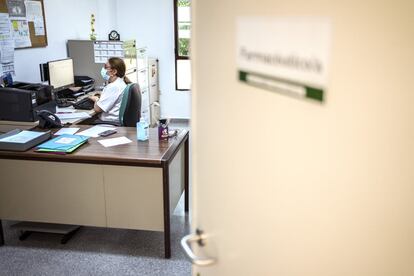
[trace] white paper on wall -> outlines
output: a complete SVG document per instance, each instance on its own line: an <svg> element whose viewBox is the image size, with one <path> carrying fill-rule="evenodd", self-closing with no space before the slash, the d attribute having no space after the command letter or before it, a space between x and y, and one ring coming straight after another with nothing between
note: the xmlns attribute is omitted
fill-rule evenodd
<svg viewBox="0 0 414 276"><path fill-rule="evenodd" d="M30 38L30 34L29 30L28 21L26 20L22 20L12 19L11 21L13 38L15 43L15 47L17 48L21 48L30 47L32 46Z"/></svg>
<svg viewBox="0 0 414 276"><path fill-rule="evenodd" d="M0 74L8 73L9 72L14 74L14 46L15 48L14 40L12 36L10 21L9 15L6 13L0 13L0 61L1 65L0 70Z"/></svg>
<svg viewBox="0 0 414 276"><path fill-rule="evenodd" d="M44 24L41 2L37 1L25 1L26 11L26 15L27 21L32 22L34 22L35 34L37 36L41 36L45 35L45 31Z"/></svg>

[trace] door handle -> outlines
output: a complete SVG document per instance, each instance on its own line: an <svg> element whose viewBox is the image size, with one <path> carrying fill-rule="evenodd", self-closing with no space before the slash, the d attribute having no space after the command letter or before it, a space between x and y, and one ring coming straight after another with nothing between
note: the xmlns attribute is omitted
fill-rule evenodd
<svg viewBox="0 0 414 276"><path fill-rule="evenodd" d="M205 244L206 236L201 230L197 229L195 234L191 234L184 236L181 240L181 245L188 258L189 258L194 265L203 266L208 266L213 264L217 261L213 258L203 258L196 256L192 250L190 245L193 243L197 243L199 246L203 247Z"/></svg>

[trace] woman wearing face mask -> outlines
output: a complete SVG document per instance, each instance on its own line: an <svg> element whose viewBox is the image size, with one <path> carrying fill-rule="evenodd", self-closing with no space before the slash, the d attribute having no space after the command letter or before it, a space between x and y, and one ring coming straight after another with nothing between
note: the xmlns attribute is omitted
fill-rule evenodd
<svg viewBox="0 0 414 276"><path fill-rule="evenodd" d="M119 111L121 103L123 92L127 84L131 83L129 79L125 75L126 67L124 62L121 58L113 57L109 58L107 62L101 71L101 75L108 83L103 90L100 97L96 96L90 96L89 98L95 102L94 107L95 112L100 113L100 120L105 121L110 121L119 122Z"/></svg>

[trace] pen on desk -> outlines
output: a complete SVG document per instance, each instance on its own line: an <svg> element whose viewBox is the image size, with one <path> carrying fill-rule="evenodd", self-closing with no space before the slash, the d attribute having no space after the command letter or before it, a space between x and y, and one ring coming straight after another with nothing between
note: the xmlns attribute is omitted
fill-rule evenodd
<svg viewBox="0 0 414 276"><path fill-rule="evenodd" d="M74 112L72 112L56 112L56 114L70 114Z"/></svg>

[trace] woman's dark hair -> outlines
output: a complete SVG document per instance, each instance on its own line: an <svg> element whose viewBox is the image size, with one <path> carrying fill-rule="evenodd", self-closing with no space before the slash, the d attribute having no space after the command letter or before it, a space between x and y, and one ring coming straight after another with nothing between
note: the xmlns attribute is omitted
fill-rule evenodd
<svg viewBox="0 0 414 276"><path fill-rule="evenodd" d="M117 71L116 75L121 78L123 78L124 82L127 84L131 83L131 82L125 75L126 70L126 66L124 62L121 58L116 57L112 57L108 59L108 63L110 64L111 69L113 69L117 70Z"/></svg>

